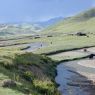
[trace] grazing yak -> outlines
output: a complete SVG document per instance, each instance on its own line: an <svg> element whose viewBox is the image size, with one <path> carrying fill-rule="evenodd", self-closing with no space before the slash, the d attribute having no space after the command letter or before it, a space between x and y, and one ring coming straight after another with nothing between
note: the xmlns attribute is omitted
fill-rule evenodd
<svg viewBox="0 0 95 95"><path fill-rule="evenodd" d="M87 34L86 33L78 32L75 34L78 36L87 36Z"/></svg>
<svg viewBox="0 0 95 95"><path fill-rule="evenodd" d="M89 59L93 59L95 55L95 54L90 54L89 57Z"/></svg>

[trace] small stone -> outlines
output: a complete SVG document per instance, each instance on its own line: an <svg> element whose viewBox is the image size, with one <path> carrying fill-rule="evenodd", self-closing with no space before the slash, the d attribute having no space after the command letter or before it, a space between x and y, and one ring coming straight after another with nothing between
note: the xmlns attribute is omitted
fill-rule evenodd
<svg viewBox="0 0 95 95"><path fill-rule="evenodd" d="M16 85L16 83L12 80L4 80L2 86L3 87L15 87Z"/></svg>

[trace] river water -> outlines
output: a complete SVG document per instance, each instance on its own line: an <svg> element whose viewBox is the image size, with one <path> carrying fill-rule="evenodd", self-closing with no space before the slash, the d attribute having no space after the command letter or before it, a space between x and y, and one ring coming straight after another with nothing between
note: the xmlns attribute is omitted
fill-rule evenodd
<svg viewBox="0 0 95 95"><path fill-rule="evenodd" d="M42 48L48 45L46 43L38 42L34 42L36 43L31 43L26 45L31 47L29 48L24 51L30 52L34 51L40 48Z"/></svg>
<svg viewBox="0 0 95 95"><path fill-rule="evenodd" d="M91 80L89 80L86 76L82 75L83 74L79 72L83 72L91 74L93 74L91 73L95 74L95 69L84 67L76 63L80 62L78 61L70 61L72 62L67 62L59 64L57 67L57 75L55 79L56 83L60 85L58 88L59 92L60 90L61 95L95 95L95 87Z"/></svg>
<svg viewBox="0 0 95 95"><path fill-rule="evenodd" d="M26 47L21 49L26 52L31 52L37 50L41 48L43 48L47 46L48 46L48 44L43 42L34 42L26 44L15 45L18 47ZM27 47L28 47L28 48L27 49Z"/></svg>

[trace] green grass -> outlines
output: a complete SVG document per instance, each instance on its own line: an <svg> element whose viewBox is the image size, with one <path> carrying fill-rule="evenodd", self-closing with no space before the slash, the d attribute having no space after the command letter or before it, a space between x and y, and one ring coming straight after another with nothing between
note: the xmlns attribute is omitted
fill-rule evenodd
<svg viewBox="0 0 95 95"><path fill-rule="evenodd" d="M40 49L34 52L37 53L45 53L54 52L62 50L66 50L76 48L81 48L82 47L95 45L95 36L93 35L89 35L89 39L88 37L84 37L72 36L60 36L56 37L46 38L39 39L39 41L42 41L48 43L48 46ZM52 42L52 44L49 43Z"/></svg>
<svg viewBox="0 0 95 95"><path fill-rule="evenodd" d="M4 61L0 63L0 84L1 84L3 80L7 79L11 79L16 81L17 82L17 86L14 88L4 88L0 87L0 91L2 94L3 95L26 95L25 92L26 87L29 91L30 95L58 95L56 85L54 81L55 73L55 65L56 65L54 61L53 61L49 58L45 56L38 55L30 53L26 53L24 54L17 54L13 56L12 55L10 56L2 56L3 60ZM57 94L53 94L56 93L57 93Z"/></svg>
<svg viewBox="0 0 95 95"><path fill-rule="evenodd" d="M13 89L5 88L5 89L1 87L0 88L0 95L23 95L23 94L17 91L11 90Z"/></svg>
<svg viewBox="0 0 95 95"><path fill-rule="evenodd" d="M53 59L54 60L58 61L71 59L83 57L87 56L87 54L80 54L78 55L71 55L73 56L69 55L71 56L67 55L69 56L56 55L50 55L49 57Z"/></svg>

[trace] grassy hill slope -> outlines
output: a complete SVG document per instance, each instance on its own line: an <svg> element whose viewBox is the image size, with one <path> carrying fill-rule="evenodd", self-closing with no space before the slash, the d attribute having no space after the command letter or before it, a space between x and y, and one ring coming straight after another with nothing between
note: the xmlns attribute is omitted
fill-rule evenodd
<svg viewBox="0 0 95 95"><path fill-rule="evenodd" d="M60 95L57 92L56 85L54 81L55 73L55 62L53 61L49 58L45 56L38 55L30 53L25 53L23 54L19 54L13 55L7 56L9 55L4 55L0 54L0 95ZM5 87L2 86L6 80L11 80L15 82L16 84L15 86L9 85Z"/></svg>
<svg viewBox="0 0 95 95"><path fill-rule="evenodd" d="M75 16L70 17L65 19L60 22L59 22L54 25L49 27L40 33L43 33L41 34L46 36L44 38L36 39L36 41L40 41L45 42L49 44L48 47L43 48L38 50L37 53L43 53L54 52L58 51L57 52L61 50L62 51L70 49L78 48L82 48L83 47L95 45L95 8L91 9L90 9L86 11L82 12L79 14L78 14ZM83 33L84 33L88 36L80 36L76 34L80 32Z"/></svg>
<svg viewBox="0 0 95 95"><path fill-rule="evenodd" d="M43 33L46 34L50 34L48 35L53 34L55 35L56 32L56 34L69 33L81 32L79 31L83 32L87 32L94 33L95 31L95 8L91 9L90 9L75 16L67 18L53 26L49 27L47 28L49 29L44 30Z"/></svg>

